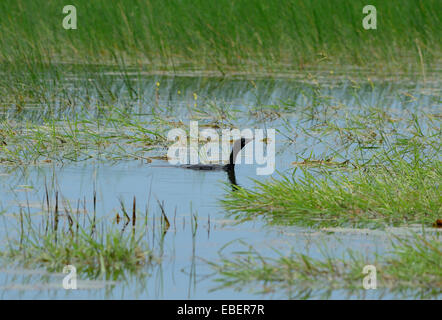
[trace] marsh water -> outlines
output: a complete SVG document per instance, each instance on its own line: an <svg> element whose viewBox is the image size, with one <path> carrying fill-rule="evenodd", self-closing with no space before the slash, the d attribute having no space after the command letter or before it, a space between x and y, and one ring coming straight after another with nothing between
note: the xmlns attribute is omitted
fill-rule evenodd
<svg viewBox="0 0 442 320"><path fill-rule="evenodd" d="M232 188L226 172L212 172L188 170L167 166L167 161L157 159L168 151L163 148L156 148L151 151L153 161L135 160L108 161L96 159L74 162L70 161L0 166L0 208L2 222L0 228L3 246L7 246L7 238L19 236L13 226L19 229L18 216L20 209L28 211L37 224L45 213L45 187L52 195L56 190L61 198L74 206L78 199L85 203L85 211L93 212L93 193L97 195L96 208L97 220L124 233L124 223L116 221L115 216L121 213L121 201L131 208L133 198L137 198L138 220L146 219L146 224L149 229L145 239L154 247L161 247L161 259L135 273L128 273L114 280L105 280L78 273L78 290L65 290L62 286L63 272L49 272L42 266L37 267L17 265L12 261L3 261L0 273L0 297L4 299L17 298L45 299L50 298L94 299L99 298L188 299L291 298L287 292L258 293L257 286L239 291L231 288L218 288L217 276L206 261L217 262L221 255L228 256L250 245L261 253L271 256L276 254L274 248L283 253L292 250L314 257L320 257L324 246L334 255L341 256L348 248L363 253L368 257L389 251L393 234L406 234L410 231L421 232L421 226L387 226L383 228L372 228L350 225L338 227L314 226L300 226L283 220L273 221L268 217L249 219L228 213L220 202ZM270 176L261 176L256 173L257 164L239 164L235 170L236 180L241 187L253 188L254 180L265 181L272 177L277 179L281 173L294 174L294 178L302 178L302 170L294 171L293 161L301 161L313 153L315 159L323 159L338 145L333 137L323 134L319 140L301 132L314 128L319 118L334 117L344 124L346 112L362 112L365 106L376 106L398 117L411 111L440 113L438 84L429 82L425 84L395 81L363 81L357 85L349 79L232 79L195 77L147 76L137 78L136 85L143 89L143 99L131 97L125 83L118 74L103 74L110 79L112 90L120 92L120 98L110 102L149 122L153 105L160 106L163 118L182 122L187 126L190 119L215 123L220 126L228 124L239 128L276 129L276 171ZM38 123L45 114L71 117L87 103L92 105L105 104L99 96L84 87L73 84L70 91L79 97L88 95L88 99L78 99L72 108L63 108L63 101L56 98L48 104L30 104L19 112L12 108L3 107L1 116L11 121L26 120ZM397 296L388 290L337 290L329 292L331 298L393 298ZM159 229L161 214L160 202L171 225L163 235ZM351 148L335 157L336 162L346 161L352 152ZM420 294L417 288L410 293L409 297ZM306 292L304 297L315 296L314 292ZM291 100L290 108L280 107ZM318 91L325 100L315 95Z"/></svg>

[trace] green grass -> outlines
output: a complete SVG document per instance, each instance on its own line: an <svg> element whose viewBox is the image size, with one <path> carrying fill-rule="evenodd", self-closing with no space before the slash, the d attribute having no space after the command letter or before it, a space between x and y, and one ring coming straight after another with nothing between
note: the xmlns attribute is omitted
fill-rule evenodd
<svg viewBox="0 0 442 320"><path fill-rule="evenodd" d="M414 237L402 239L394 243L390 252L373 258L368 258L359 253L352 251L348 251L340 258L323 251L322 257L314 258L308 255L295 252L286 255L277 252L276 257L264 257L251 247L239 252L232 253L227 257L222 254L219 261L209 263L214 272L214 276L219 285L215 290L226 288L233 288L238 291L247 290L264 294L273 294L290 298L329 297L333 291L345 289L347 293L365 294L362 284L365 276L362 272L364 266L369 264L376 266L377 276L377 289L375 293L381 293L386 290L402 297L438 298L442 293L442 273L440 267L442 263L442 253L440 249L440 240L435 237L414 235Z"/></svg>
<svg viewBox="0 0 442 320"><path fill-rule="evenodd" d="M9 164L28 164L69 161L81 161L91 159L104 159L114 161L120 160L137 159L152 161L144 155L153 149L157 149L165 145L166 139L158 122L142 120L137 116L115 107L97 108L100 114L96 116L83 112L78 113L74 116L62 116L58 120L50 117L43 119L40 124L33 121L18 121L0 120L0 163Z"/></svg>
<svg viewBox="0 0 442 320"><path fill-rule="evenodd" d="M26 268L44 267L48 272L62 272L64 265L74 265L79 271L92 280L101 277L115 280L129 273L136 273L156 259L143 234L138 231L136 235L129 233L124 234L114 226L112 227L102 228L100 224L96 226L93 233L92 227L86 228L73 229L72 233L68 230L51 230L44 232L33 226L25 224L25 234L18 240L9 239L6 248L1 251L2 263L12 262Z"/></svg>
<svg viewBox="0 0 442 320"><path fill-rule="evenodd" d="M362 8L367 5L367 1L331 1L283 0L271 3L263 0L217 1L160 1L142 0L109 2L105 0L75 0L68 3L77 6L78 30L63 30L62 25L62 9L66 2L61 1L3 0L0 5L1 18L0 23L0 63L22 72L30 72L32 77L39 78L39 63L49 64L53 70L73 70L64 64L69 63L81 68L80 64L112 64L116 69L137 66L145 70L205 70L223 73L242 71L251 72L262 70L299 70L308 67L326 64L361 66L375 72L393 70L425 72L429 65L440 62L440 40L441 24L439 12L442 8L441 2L437 0L380 1L376 0L369 3L376 6L378 15L378 29L374 31L362 29ZM58 68L54 68L57 63L64 63Z"/></svg>
<svg viewBox="0 0 442 320"><path fill-rule="evenodd" d="M423 119L413 115L399 119L389 113L389 106L398 104L404 109L421 107L420 101L429 101L430 108L441 103L437 83L441 60L441 0L339 1L282 0L275 2L263 0L215 1L191 0L114 0L73 0L68 3L60 0L1 0L0 5L0 164L23 166L52 162L61 163L94 159L113 161L140 159L148 161L166 146L165 131L176 126L187 128L188 117L219 129L236 126L244 119L252 120L254 125L275 125L299 158L293 158L294 165L303 168L286 172L279 178L257 183L253 189L239 189L230 193L224 204L228 211L240 219L262 217L271 223L314 226L375 225L420 223L430 227L441 215L440 114L429 112ZM88 224L76 227L76 213L68 211L59 217L64 224L55 229L55 212L43 217L43 225L36 225L37 218L20 214L20 237L5 242L1 257L29 267L42 266L59 272L65 264L75 264L78 270L94 278L104 275L115 280L127 272L137 272L157 256L137 228L132 234L108 224L104 227ZM220 274L224 285L246 285L255 281L266 283L263 291L289 290L300 282L308 286L332 279L332 288L350 287L360 282L363 258L354 256L344 259L327 258L319 260L300 254L268 260L252 252L244 256L224 259L220 265L212 265ZM239 89L234 81L225 93L228 98L242 92L256 95L256 104L243 109L190 91L202 81L184 80L152 86L158 79L146 78L146 73L185 73L227 76L252 74L269 78L283 74L301 80L284 87L296 93L294 101L281 101L272 105L263 105L258 97L271 91L275 83L258 85L253 81ZM379 259L383 287L427 287L430 293L441 292L439 242L420 238L413 242L403 242L394 249L393 256ZM371 82L378 76L402 80L410 77L419 87L410 90L406 85L390 90ZM362 8L368 4L376 5L378 15L378 30L362 30ZM78 14L78 30L64 30L62 8L68 4L76 5ZM329 98L319 83L325 79L344 80L345 91ZM180 115L175 109L177 100L189 104ZM359 77L367 80L362 91L359 83L348 81ZM346 106L346 101L356 104L355 113Z"/></svg>
<svg viewBox="0 0 442 320"><path fill-rule="evenodd" d="M2 264L14 264L26 268L43 268L50 272L62 272L64 265L74 265L79 272L89 279L105 278L115 280L124 278L128 275L139 275L149 271L149 267L161 262L163 241L169 225L164 212L156 232L154 221L152 227L147 225L148 221L148 215L147 208L143 217L136 209L136 198L133 199L132 211L128 214L122 201L121 208L115 218L107 216L97 219L95 192L93 198L94 208L90 214L86 208L86 199L77 202L77 208L71 208L70 202L65 199L59 199L57 191L53 202L47 190L40 212L31 212L30 208L20 208L19 213L10 213L3 217L5 226L8 230L4 235L3 243L0 249L0 256ZM155 232L159 241L155 242ZM11 224L10 217L14 218Z"/></svg>
<svg viewBox="0 0 442 320"><path fill-rule="evenodd" d="M354 173L337 175L327 171L318 176L308 170L303 170L303 177L282 176L281 179L273 179L262 182L257 182L253 189L240 189L230 193L229 197L223 201L224 207L232 214L241 219L246 219L261 216L272 223L295 224L312 226L373 225L398 225L412 223L420 223L430 226L441 216L441 193L438 187L442 177L442 163L439 161L431 163L423 163L417 166L400 159L394 159L390 167L381 166Z"/></svg>
<svg viewBox="0 0 442 320"><path fill-rule="evenodd" d="M11 260L25 268L34 267L43 267L50 272L60 272L65 265L74 265L82 273L93 279L101 276L105 276L109 279L117 279L123 275L129 273L134 273L150 263L153 255L149 248L146 248L141 241L142 237L138 239L125 235L123 237L119 230L108 230L104 229L102 234L96 235L92 235L85 230L81 230L74 236L59 236L57 240L55 234L51 233L37 237L29 237L19 246L15 246L9 250L3 253L2 257L11 262Z"/></svg>
<svg viewBox="0 0 442 320"><path fill-rule="evenodd" d="M303 117L287 127L286 136L293 135L292 128L309 139L298 154L303 160L292 162L294 168L287 170L276 177L256 181L253 187L229 191L227 197L221 201L225 209L232 215L240 220L261 217L270 223L283 224L293 224L318 227L327 226L378 226L420 223L430 227L442 215L440 183L442 179L442 163L440 158L441 142L440 120L428 113L420 117L416 114L404 114L404 119L393 119L391 114L376 108L366 107L352 114L343 108L341 113L324 117L322 112L309 127ZM316 149L326 149L321 155ZM296 147L298 142L290 141Z"/></svg>

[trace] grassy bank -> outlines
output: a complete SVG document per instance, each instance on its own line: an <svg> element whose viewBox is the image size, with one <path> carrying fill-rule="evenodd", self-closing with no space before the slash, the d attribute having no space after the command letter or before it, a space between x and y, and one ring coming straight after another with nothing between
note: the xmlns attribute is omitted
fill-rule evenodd
<svg viewBox="0 0 442 320"><path fill-rule="evenodd" d="M63 30L62 25L63 16L62 9L66 3L62 1L3 0L0 4L1 17L0 22L0 61L3 66L25 68L38 73L38 64L45 63L54 67L56 63L89 64L113 64L123 68L143 65L143 69L160 70L211 70L220 72L270 70L296 70L328 64L360 66L373 71L389 70L415 71L422 72L428 65L440 60L440 15L442 3L436 0L380 1L370 1L377 8L378 20L377 30L363 30L362 25L362 9L367 3L361 0L351 1L330 1L282 0L273 2L257 0L183 1L161 1L139 0L130 1L74 0L69 3L77 7L78 21L78 30Z"/></svg>

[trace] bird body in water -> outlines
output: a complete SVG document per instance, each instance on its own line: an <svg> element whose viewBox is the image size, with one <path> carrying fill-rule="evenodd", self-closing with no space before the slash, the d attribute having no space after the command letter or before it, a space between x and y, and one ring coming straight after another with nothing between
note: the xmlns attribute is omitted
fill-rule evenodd
<svg viewBox="0 0 442 320"><path fill-rule="evenodd" d="M215 171L233 171L238 153L243 149L248 142L253 141L251 139L242 138L235 141L233 145L232 151L231 151L228 164L188 164L180 165L181 168L196 170Z"/></svg>
<svg viewBox="0 0 442 320"><path fill-rule="evenodd" d="M232 190L237 190L237 186L235 172L235 166L236 158L238 154L245 146L249 142L253 140L251 139L242 138L235 141L229 158L229 163L224 165L220 164L193 164L181 165L180 167L193 170L216 171L226 171L230 182L232 185Z"/></svg>
<svg viewBox="0 0 442 320"><path fill-rule="evenodd" d="M253 140L253 139L242 138L235 141L232 148L230 155L228 164L184 164L176 166L169 166L171 167L175 167L194 170L207 171L223 171L227 172L228 178L232 186L233 190L236 190L237 186L235 174L235 166L236 158L239 152L244 148L246 144Z"/></svg>

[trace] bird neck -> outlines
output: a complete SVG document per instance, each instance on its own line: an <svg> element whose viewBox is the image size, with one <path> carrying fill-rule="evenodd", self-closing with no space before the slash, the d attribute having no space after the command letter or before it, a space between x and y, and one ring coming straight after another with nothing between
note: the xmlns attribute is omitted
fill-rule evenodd
<svg viewBox="0 0 442 320"><path fill-rule="evenodd" d="M229 162L230 167L231 166L234 166L234 161L235 159L233 153L233 149L230 155Z"/></svg>
<svg viewBox="0 0 442 320"><path fill-rule="evenodd" d="M238 154L241 150L241 143L238 139L234 144L232 148L232 150L230 154L229 160L229 164L230 166L234 166L235 165L235 161Z"/></svg>

